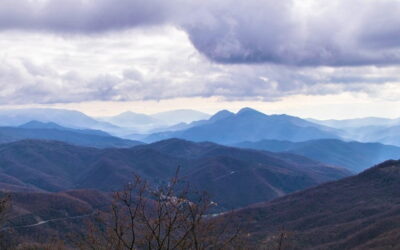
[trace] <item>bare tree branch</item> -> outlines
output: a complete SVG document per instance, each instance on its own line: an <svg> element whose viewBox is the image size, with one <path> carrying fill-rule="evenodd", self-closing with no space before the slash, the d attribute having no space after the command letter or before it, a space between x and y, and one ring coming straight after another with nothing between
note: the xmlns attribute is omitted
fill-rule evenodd
<svg viewBox="0 0 400 250"><path fill-rule="evenodd" d="M115 193L110 213L104 214L98 226L105 228L104 233L98 229L88 230L91 247L84 248L87 241L80 245L80 249L102 249L105 245L110 249L122 250L145 249L156 249L160 250L185 249L201 250L206 249L235 249L236 240L239 236L239 230L227 230L231 225L225 221L208 216L210 210L214 205L206 193L191 192L188 185L182 186L178 179L179 168L175 176L166 184L154 188L139 176L135 176L133 182L129 184L120 192ZM96 247L96 243L102 246Z"/></svg>

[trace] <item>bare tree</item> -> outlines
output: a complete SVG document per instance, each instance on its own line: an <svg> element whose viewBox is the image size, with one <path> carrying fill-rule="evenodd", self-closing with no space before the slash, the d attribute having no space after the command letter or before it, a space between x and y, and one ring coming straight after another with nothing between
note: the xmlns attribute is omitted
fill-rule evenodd
<svg viewBox="0 0 400 250"><path fill-rule="evenodd" d="M205 193L193 193L186 185L183 189L176 176L168 184L153 188L140 177L136 176L133 182L127 185L123 191L115 193L110 213L100 213L96 221L91 223L87 234L79 244L79 249L113 249L117 250L134 249L193 249L197 250L204 249L238 249L239 231L228 222L225 215L223 219L209 215L210 209L215 205Z"/></svg>

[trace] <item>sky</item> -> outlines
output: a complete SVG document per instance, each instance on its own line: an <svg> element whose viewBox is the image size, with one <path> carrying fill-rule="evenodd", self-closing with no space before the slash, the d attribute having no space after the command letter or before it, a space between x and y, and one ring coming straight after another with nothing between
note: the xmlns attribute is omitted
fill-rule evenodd
<svg viewBox="0 0 400 250"><path fill-rule="evenodd" d="M249 106L267 113L281 113L322 119L363 117L367 116L400 117L400 14L400 1L394 0L226 0L0 0L0 108L49 107L76 109L93 116L109 116L129 110L136 112L153 113L174 109L188 108L213 113L221 109L236 111L242 107Z"/></svg>

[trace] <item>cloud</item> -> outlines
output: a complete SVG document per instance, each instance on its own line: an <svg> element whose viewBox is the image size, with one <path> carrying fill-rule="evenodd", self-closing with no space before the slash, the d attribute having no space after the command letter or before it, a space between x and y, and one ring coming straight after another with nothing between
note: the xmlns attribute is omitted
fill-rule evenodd
<svg viewBox="0 0 400 250"><path fill-rule="evenodd" d="M117 0L119 1L108 0L5 0L0 1L0 29L9 29L40 30L62 33L92 33L126 29L139 26L148 25L153 25L165 22L168 15L172 13L171 6L166 1L160 0Z"/></svg>
<svg viewBox="0 0 400 250"><path fill-rule="evenodd" d="M246 1L226 0L191 1L173 0L67 0L1 0L0 5L0 29L45 30L58 33L80 33L87 34L119 30L150 25L172 24L186 31L196 49L213 61L224 64L259 64L268 63L301 66L331 66L398 65L400 61L400 16L400 0L341 0L331 1L309 0L250 0Z"/></svg>
<svg viewBox="0 0 400 250"><path fill-rule="evenodd" d="M118 60L131 61L131 65L118 66L118 63L110 59L106 65L77 64L74 70L62 64L55 63L54 59L44 63L38 63L23 57L16 59L7 58L0 61L0 104L33 104L75 103L91 101L141 101L199 97L201 98L216 97L226 101L278 101L285 97L295 95L327 95L345 93L364 93L378 98L382 93L386 96L390 91L390 97L400 94L394 87L400 80L400 75L397 68L358 67L354 68L330 68L322 67L317 69L306 67L286 67L279 65L223 65L210 63L194 51L188 50L183 52L182 57L176 58L176 51L171 51L162 58L154 58L150 56L143 61L153 62L142 64L143 56L137 61L126 58L118 58ZM101 55L91 55L90 59L94 61L100 61L102 57L116 58L112 52L105 52ZM78 63L82 56L78 55L70 64ZM94 72L90 71L94 67L98 69ZM101 43L100 48L107 45ZM160 61L154 66L156 60Z"/></svg>
<svg viewBox="0 0 400 250"><path fill-rule="evenodd" d="M183 24L189 35L192 42L197 49L209 58L220 63L270 63L301 66L334 66L387 65L400 64L400 40L398 35L400 30L400 1L357 0L317 1L310 0L262 1L252 0L239 2L232 0L225 0L222 7L214 8L219 5L212 1L197 10L197 19Z"/></svg>
<svg viewBox="0 0 400 250"><path fill-rule="evenodd" d="M222 100L245 100L276 101L288 96L299 95L326 95L342 93L364 93L370 96L393 99L400 94L396 87L400 81L398 61L399 55L399 37L391 35L398 32L397 1L346 1L339 0L330 2L312 1L260 1L250 0L243 2L227 0L189 1L147 1L71 0L67 1L3 0L0 5L0 47L7 49L0 53L0 104L67 103L94 101L124 101L163 100L188 97L216 97ZM8 31L4 29L17 29L23 31Z"/></svg>

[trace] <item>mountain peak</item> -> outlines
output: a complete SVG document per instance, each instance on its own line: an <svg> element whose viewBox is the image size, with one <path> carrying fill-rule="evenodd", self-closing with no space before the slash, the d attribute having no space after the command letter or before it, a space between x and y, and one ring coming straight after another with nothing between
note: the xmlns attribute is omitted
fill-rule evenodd
<svg viewBox="0 0 400 250"><path fill-rule="evenodd" d="M237 115L251 114L264 115L265 115L265 114L261 112L251 108L247 107L240 109L237 113Z"/></svg>
<svg viewBox="0 0 400 250"><path fill-rule="evenodd" d="M19 126L19 128L32 129L60 129L64 130L65 128L53 122L43 122L35 120L33 120L31 121L26 123Z"/></svg>
<svg viewBox="0 0 400 250"><path fill-rule="evenodd" d="M224 119L226 118L234 115L235 114L227 110L222 110L213 115L210 119L211 121L215 121L219 120Z"/></svg>

